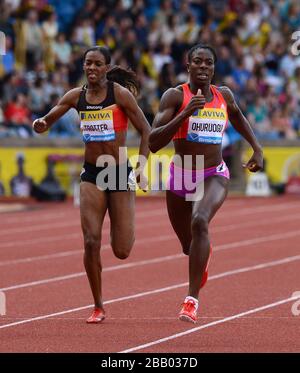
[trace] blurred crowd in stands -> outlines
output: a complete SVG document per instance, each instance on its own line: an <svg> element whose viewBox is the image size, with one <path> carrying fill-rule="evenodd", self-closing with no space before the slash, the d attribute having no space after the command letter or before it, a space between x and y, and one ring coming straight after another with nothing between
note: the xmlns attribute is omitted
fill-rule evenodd
<svg viewBox="0 0 300 373"><path fill-rule="evenodd" d="M258 137L262 140L295 139L300 137L300 54L292 53L292 44L298 41L292 39L293 32L300 29L300 0L294 0L100 0L27 0L1 0L0 17L0 30L5 34L6 54L0 56L0 137L20 136L25 138L32 136L31 123L37 117L43 116L68 89L84 84L82 65L82 55L87 48L96 44L109 46L114 64L132 68L137 74L141 84L139 103L150 123L157 109L159 100L165 90L186 81L186 56L189 48L199 42L212 45L216 50L218 58L215 70L214 84L230 87ZM80 137L77 112L70 110L51 128L50 137ZM227 141L232 142L236 135L228 129ZM128 136L136 136L131 130Z"/></svg>

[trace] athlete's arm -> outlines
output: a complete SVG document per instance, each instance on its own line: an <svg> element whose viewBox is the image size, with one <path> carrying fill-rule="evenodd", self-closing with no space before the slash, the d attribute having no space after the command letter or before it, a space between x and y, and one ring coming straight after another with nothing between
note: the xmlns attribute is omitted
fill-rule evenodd
<svg viewBox="0 0 300 373"><path fill-rule="evenodd" d="M159 110L154 119L149 139L149 148L154 153L168 144L172 139L184 120L193 114L195 110L204 108L205 103L205 98L201 94L201 92L193 97L185 108L177 116L176 113L182 104L183 94L179 89L173 88L169 88L163 95L160 102Z"/></svg>
<svg viewBox="0 0 300 373"><path fill-rule="evenodd" d="M138 182L143 171L146 164L149 153L148 141L150 132L150 126L143 112L138 105L136 99L130 91L123 87L119 85L115 84L115 94L116 104L121 107L132 124L139 133L141 137L139 149L139 156L138 161L136 167L138 171L137 176ZM143 190L144 188L140 185Z"/></svg>
<svg viewBox="0 0 300 373"><path fill-rule="evenodd" d="M74 88L66 93L52 109L44 117L36 119L32 124L34 131L38 133L42 133L48 130L54 122L55 122L62 116L71 108L75 108L78 100L81 88Z"/></svg>
<svg viewBox="0 0 300 373"><path fill-rule="evenodd" d="M251 171L255 172L263 168L263 152L261 147L259 143L254 134L249 122L243 114L240 109L236 102L233 93L228 87L224 86L219 88L227 104L227 110L229 119L234 128L246 139L253 149L253 154L252 156L245 166Z"/></svg>

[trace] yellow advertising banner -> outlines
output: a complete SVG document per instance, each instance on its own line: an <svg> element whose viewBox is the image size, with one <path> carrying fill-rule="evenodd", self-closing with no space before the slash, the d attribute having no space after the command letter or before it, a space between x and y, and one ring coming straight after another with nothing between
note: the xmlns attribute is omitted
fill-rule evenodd
<svg viewBox="0 0 300 373"><path fill-rule="evenodd" d="M265 167L265 171L269 178L272 183L284 183L292 176L300 176L300 147L266 147L262 150L264 150ZM248 160L252 153L252 149L249 149L244 152L244 161Z"/></svg>
<svg viewBox="0 0 300 373"><path fill-rule="evenodd" d="M18 172L18 166L17 161L18 155L22 154L24 158L24 169L25 175L32 178L35 183L40 183L47 174L47 162L50 157L55 163L54 170L55 176L58 180L62 188L71 196L73 192L73 182L79 182L79 177L82 167L84 150L80 148L21 148L0 148L0 180L3 184L7 195L11 195L10 188L10 181ZM269 178L272 183L279 183L286 182L290 176L300 176L300 147L267 147L263 149L266 163L266 172ZM145 193L140 190L137 191L137 195L152 195L164 189L166 184L170 162L174 153L172 149L166 148L155 154L150 155L147 168L144 174L148 176L150 192ZM128 157L134 167L138 156L138 148L128 148ZM248 160L252 153L251 149L247 149L243 155L244 161Z"/></svg>
<svg viewBox="0 0 300 373"><path fill-rule="evenodd" d="M73 182L79 182L79 176L82 168L84 149L78 148L52 148L48 147L42 148L0 148L0 180L3 184L7 195L11 195L10 186L10 182L13 177L17 175L18 171L18 166L17 159L21 154L24 159L24 172L26 176L31 177L34 182L39 184L47 174L47 169L48 159L54 160L54 174L63 189L71 196L73 192ZM148 165L145 171L145 175L148 175L150 192L145 193L141 190L137 190L137 195L152 195L164 188L167 178L169 165L173 155L173 149L164 149L156 154L151 154L149 158ZM138 148L128 148L128 157L134 167L138 157Z"/></svg>

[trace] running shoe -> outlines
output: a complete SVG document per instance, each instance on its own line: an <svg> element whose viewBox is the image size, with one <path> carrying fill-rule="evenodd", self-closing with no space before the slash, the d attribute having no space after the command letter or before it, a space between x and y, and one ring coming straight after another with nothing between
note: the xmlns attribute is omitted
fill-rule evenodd
<svg viewBox="0 0 300 373"><path fill-rule="evenodd" d="M95 308L92 313L92 315L85 321L88 323L101 323L105 318L105 313L103 309L99 308Z"/></svg>
<svg viewBox="0 0 300 373"><path fill-rule="evenodd" d="M182 308L179 314L179 318L181 321L185 321L189 322L196 323L197 317L198 302L194 300L189 297L187 297L184 302L182 306Z"/></svg>

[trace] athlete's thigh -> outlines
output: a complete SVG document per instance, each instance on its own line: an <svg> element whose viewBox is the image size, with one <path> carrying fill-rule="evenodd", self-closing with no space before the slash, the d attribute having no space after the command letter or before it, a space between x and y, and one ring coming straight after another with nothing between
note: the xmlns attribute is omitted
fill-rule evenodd
<svg viewBox="0 0 300 373"><path fill-rule="evenodd" d="M108 207L111 223L111 241L113 249L118 248L124 247L128 248L132 246L134 239L135 217L135 191L123 191L121 192L112 192L108 194Z"/></svg>
<svg viewBox="0 0 300 373"><path fill-rule="evenodd" d="M101 233L103 222L107 208L107 197L105 192L98 189L94 184L87 182L80 182L80 208L81 222L83 233L85 238L94 239L101 239Z"/></svg>
<svg viewBox="0 0 300 373"><path fill-rule="evenodd" d="M169 218L173 228L181 243L184 254L188 254L192 238L191 229L192 205L191 201L186 201L185 198L180 197L170 191L167 190L166 193L167 206Z"/></svg>
<svg viewBox="0 0 300 373"><path fill-rule="evenodd" d="M221 176L211 176L204 181L204 193L202 198L198 201L193 202L193 215L197 213L201 213L205 217L206 217L208 222L211 220L217 211L223 203L226 197L228 192L228 188L229 180Z"/></svg>

